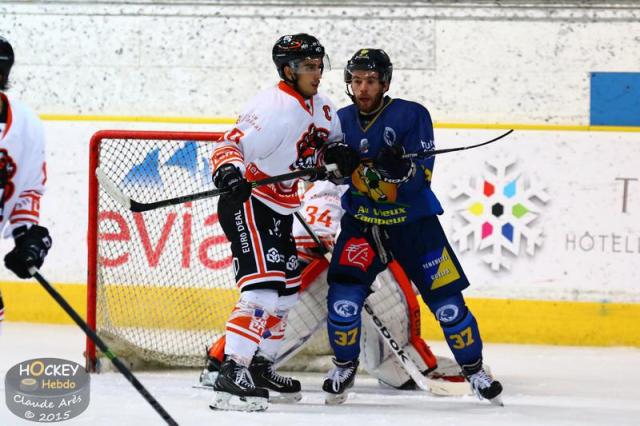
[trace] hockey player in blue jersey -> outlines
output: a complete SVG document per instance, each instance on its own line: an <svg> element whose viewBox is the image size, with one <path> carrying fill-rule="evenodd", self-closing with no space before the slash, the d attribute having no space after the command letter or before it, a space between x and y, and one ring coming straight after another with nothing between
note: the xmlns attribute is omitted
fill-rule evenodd
<svg viewBox="0 0 640 426"><path fill-rule="evenodd" d="M478 397L499 402L502 386L484 370L482 362L482 341L476 320L466 305L461 292L469 283L461 266L447 239L438 219L443 210L431 187L434 158L414 161L402 158L404 154L434 149L433 125L428 110L420 104L386 96L392 76L392 64L386 53L379 49L359 49L348 62L343 76L353 104L337 111L346 143L352 150L352 156L359 158L359 164L345 182L351 185L342 198L342 205L345 210L328 275L328 335L335 357L333 367L323 384L328 404L337 404L346 401L346 390L353 385L360 351L361 311L376 275L385 269L388 262L395 258L418 289L424 301L441 325L445 338L455 358Z"/></svg>

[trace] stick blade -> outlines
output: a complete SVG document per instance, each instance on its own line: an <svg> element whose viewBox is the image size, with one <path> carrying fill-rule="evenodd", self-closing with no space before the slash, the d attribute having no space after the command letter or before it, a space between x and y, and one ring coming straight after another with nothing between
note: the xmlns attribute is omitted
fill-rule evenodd
<svg viewBox="0 0 640 426"><path fill-rule="evenodd" d="M100 184L107 193L116 201L126 209L131 210L132 205L131 198L125 195L106 174L101 168L96 168L95 173L97 179Z"/></svg>

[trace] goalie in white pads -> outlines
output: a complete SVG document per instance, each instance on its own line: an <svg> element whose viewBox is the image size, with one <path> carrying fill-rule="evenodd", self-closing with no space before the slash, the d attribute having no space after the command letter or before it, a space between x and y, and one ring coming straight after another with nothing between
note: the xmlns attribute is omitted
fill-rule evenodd
<svg viewBox="0 0 640 426"><path fill-rule="evenodd" d="M4 38L0 36L0 231L4 238L13 237L16 246L4 257L5 266L20 278L26 279L32 276L28 269L32 267L40 268L52 244L47 228L39 225L40 213L40 200L44 192L46 179L45 152L45 142L43 126L37 115L21 102L7 96L8 79L14 60L14 54L11 44ZM0 296L0 321L4 314L4 307Z"/></svg>

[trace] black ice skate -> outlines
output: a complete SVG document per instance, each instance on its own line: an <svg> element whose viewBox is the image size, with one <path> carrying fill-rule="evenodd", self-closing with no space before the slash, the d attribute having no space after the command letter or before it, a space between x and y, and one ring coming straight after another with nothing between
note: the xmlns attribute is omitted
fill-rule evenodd
<svg viewBox="0 0 640 426"><path fill-rule="evenodd" d="M501 383L488 374L482 366L482 358L477 362L470 365L463 365L462 370L465 377L469 382L473 391L479 399L488 399L493 405L504 406L500 396L503 389Z"/></svg>
<svg viewBox="0 0 640 426"><path fill-rule="evenodd" d="M213 386L214 395L209 408L221 410L250 411L265 411L268 407L268 399L269 395L268 390L256 387L253 382L251 375L246 367L240 364L236 363L233 359L227 358L222 364L218 375Z"/></svg>
<svg viewBox="0 0 640 426"><path fill-rule="evenodd" d="M346 391L353 386L357 370L359 363L358 359L344 362L337 361L334 357L333 362L335 366L329 373L323 384L323 389L326 393L325 398L325 404L330 405L334 405L341 404L346 401L347 397Z"/></svg>
<svg viewBox="0 0 640 426"><path fill-rule="evenodd" d="M301 392L301 385L299 381L292 378L280 375L275 370L273 362L262 356L256 355L253 359L251 364L249 370L254 381L255 386L269 390L269 402L283 402L288 403L300 401L302 397Z"/></svg>

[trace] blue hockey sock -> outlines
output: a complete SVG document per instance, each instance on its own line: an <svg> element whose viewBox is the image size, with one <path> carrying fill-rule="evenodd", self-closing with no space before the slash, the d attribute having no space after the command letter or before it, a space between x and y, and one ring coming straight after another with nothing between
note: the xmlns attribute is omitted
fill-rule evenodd
<svg viewBox="0 0 640 426"><path fill-rule="evenodd" d="M465 303L461 293L440 300L432 301L427 304L440 324L447 342L458 364L463 365L473 364L482 358L482 351L483 345L477 322Z"/></svg>
<svg viewBox="0 0 640 426"><path fill-rule="evenodd" d="M330 317L327 320L329 341L331 346L338 361L349 361L358 358L360 353L360 338L361 320L359 316L352 321L348 322L340 321L336 321Z"/></svg>
<svg viewBox="0 0 640 426"><path fill-rule="evenodd" d="M350 361L358 358L360 351L361 313L363 302L370 292L368 285L347 284L339 282L330 282L329 291L327 297L328 317L327 324L329 341L335 356L338 361Z"/></svg>

